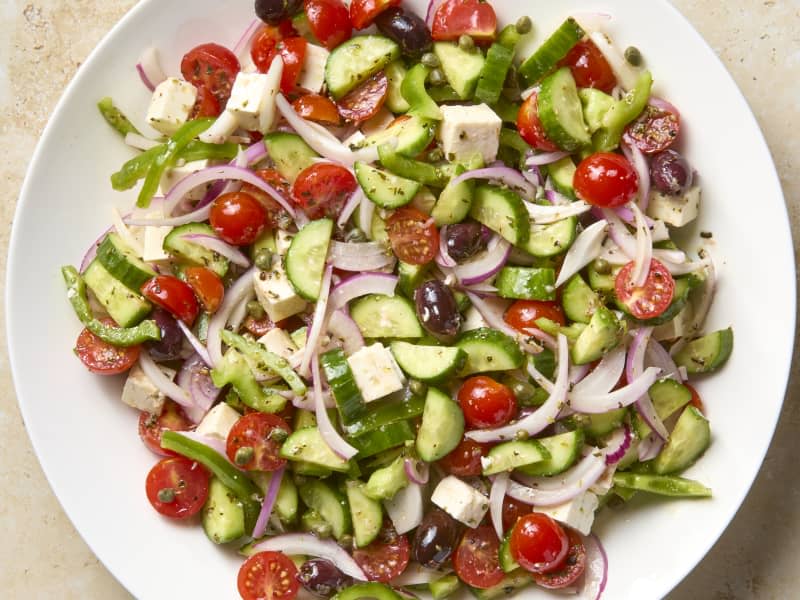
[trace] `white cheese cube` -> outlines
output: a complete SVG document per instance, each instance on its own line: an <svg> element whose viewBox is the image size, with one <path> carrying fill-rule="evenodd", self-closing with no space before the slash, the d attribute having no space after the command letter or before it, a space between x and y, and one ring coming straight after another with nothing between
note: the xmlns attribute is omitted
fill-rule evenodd
<svg viewBox="0 0 800 600"><path fill-rule="evenodd" d="M593 492L585 492L572 500L560 505L548 507L536 506L536 511L546 514L552 518L573 528L585 535L589 535L594 520L595 512L598 506L598 498Z"/></svg>
<svg viewBox="0 0 800 600"><path fill-rule="evenodd" d="M474 529L478 526L487 512L489 505L488 498L468 484L456 477L451 475L441 480L431 496L431 501L455 519Z"/></svg>
<svg viewBox="0 0 800 600"><path fill-rule="evenodd" d="M681 227L696 219L698 214L701 196L701 190L699 186L693 186L682 195L672 196L655 190L651 192L647 211L647 215L655 219L660 219L669 225L676 227Z"/></svg>
<svg viewBox="0 0 800 600"><path fill-rule="evenodd" d="M152 414L160 414L162 410L166 398L162 392L157 388L145 373L137 362L131 369L124 385L121 398L124 403L136 409L148 412ZM171 379L175 376L175 371L166 367L160 366L162 372Z"/></svg>
<svg viewBox="0 0 800 600"><path fill-rule="evenodd" d="M489 326L479 311L474 306L470 306L466 312L461 331L464 332L487 327Z"/></svg>
<svg viewBox="0 0 800 600"><path fill-rule="evenodd" d="M241 418L242 415L225 402L221 402L209 411L198 425L196 429L196 433L206 436L226 440L230 431L236 422Z"/></svg>
<svg viewBox="0 0 800 600"><path fill-rule="evenodd" d="M267 313L271 321L276 322L297 314L306 308L306 301L298 295L288 278L280 261L275 261L271 270L267 271L257 271L254 276L254 285L257 298Z"/></svg>
<svg viewBox="0 0 800 600"><path fill-rule="evenodd" d="M170 257L163 247L163 243L166 236L174 229L170 226L146 226L144 229L144 240L142 258L145 262L153 262L166 260ZM147 213L147 218L163 218L163 211Z"/></svg>
<svg viewBox="0 0 800 600"><path fill-rule="evenodd" d="M279 327L275 327L266 333L265 335L258 339L258 342L265 346L267 350L287 360L299 349L287 332Z"/></svg>
<svg viewBox="0 0 800 600"><path fill-rule="evenodd" d="M209 166L209 161L205 158L204 160L192 161L176 167L166 170L160 182L160 193L165 196L183 179L195 173L205 169ZM185 197L191 200L201 200L213 183L209 183L193 188Z"/></svg>
<svg viewBox="0 0 800 600"><path fill-rule="evenodd" d="M441 106L443 118L439 133L445 155L448 160L458 160L467 159L476 154L481 154L485 163L489 164L496 159L499 146L499 138L502 122L495 112L485 104L466 106Z"/></svg>
<svg viewBox="0 0 800 600"><path fill-rule="evenodd" d="M239 124L243 129L265 132L272 126L275 115L275 98L279 90L281 75L283 67L282 60L275 59L266 74L256 73L239 73L236 78L225 110L235 116Z"/></svg>
<svg viewBox="0 0 800 600"><path fill-rule="evenodd" d="M356 384L366 402L370 402L384 397L403 388L405 377L397 364L390 350L378 342L370 346L362 348L350 356L347 360L355 379Z"/></svg>
<svg viewBox="0 0 800 600"><path fill-rule="evenodd" d="M146 118L148 124L158 131L168 136L173 135L187 120L196 100L197 90L192 84L177 78L168 78L157 86L153 94Z"/></svg>
<svg viewBox="0 0 800 600"><path fill-rule="evenodd" d="M298 86L314 93L319 93L322 89L325 79L325 68L329 54L329 51L323 47L308 43L306 49L304 63L298 78Z"/></svg>

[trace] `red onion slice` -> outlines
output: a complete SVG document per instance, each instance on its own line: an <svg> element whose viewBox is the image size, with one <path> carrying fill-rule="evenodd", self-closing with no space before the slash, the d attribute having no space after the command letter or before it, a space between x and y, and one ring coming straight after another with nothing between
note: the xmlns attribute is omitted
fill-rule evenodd
<svg viewBox="0 0 800 600"><path fill-rule="evenodd" d="M525 179L535 187L540 187L544 185L544 179L542 176L540 168L537 166L533 165L522 171L522 174Z"/></svg>
<svg viewBox="0 0 800 600"><path fill-rule="evenodd" d="M208 204L191 212L180 216L160 219L132 218L125 219L125 224L136 226L177 226L190 223L201 222L208 220L210 214L211 206L212 205Z"/></svg>
<svg viewBox="0 0 800 600"><path fill-rule="evenodd" d="M424 515L424 502L422 486L411 481L408 485L396 493L394 497L384 502L384 507L398 534L403 534L408 532L417 527L421 522Z"/></svg>
<svg viewBox="0 0 800 600"><path fill-rule="evenodd" d="M114 228L113 226L105 230L86 251L80 263L79 272L82 273L88 268L89 264L93 261L96 256L97 250L99 246L105 238Z"/></svg>
<svg viewBox="0 0 800 600"><path fill-rule="evenodd" d="M600 362L594 370L572 388L570 394L575 396L586 395L600 395L609 393L612 388L616 385L622 375L625 366L626 350L624 346L619 346L604 355Z"/></svg>
<svg viewBox="0 0 800 600"><path fill-rule="evenodd" d="M372 238L372 222L376 206L373 202L369 200L364 193L361 198L361 202L359 208L358 222L359 228L367 237Z"/></svg>
<svg viewBox="0 0 800 600"><path fill-rule="evenodd" d="M546 507L560 505L573 499L586 491L600 479L606 470L606 464L605 457L594 447L591 452L576 465L567 471L559 475L551 477L533 477L521 475L516 476L520 483L513 481L509 484L508 495L526 504Z"/></svg>
<svg viewBox="0 0 800 600"><path fill-rule="evenodd" d="M257 269L253 267L248 270L226 291L222 304L209 322L206 345L211 359L214 364L218 364L222 360L221 339L221 331L225 326L234 310L252 291L254 283L253 279Z"/></svg>
<svg viewBox="0 0 800 600"><path fill-rule="evenodd" d="M596 535L592 534L588 536L583 536L584 545L586 549L586 565L583 578L583 582L579 597L582 600L600 600L606 587L608 578L608 560L606 552L599 539Z"/></svg>
<svg viewBox="0 0 800 600"><path fill-rule="evenodd" d="M504 538L504 532L502 515L503 509L503 504L509 484L510 476L509 472L502 472L494 477L490 490L489 500L490 514L491 520L498 538L502 541Z"/></svg>
<svg viewBox="0 0 800 600"><path fill-rule="evenodd" d="M224 110L212 125L205 131L200 134L197 138L202 142L216 144L223 144L229 136L231 136L238 127L238 120L231 112Z"/></svg>
<svg viewBox="0 0 800 600"><path fill-rule="evenodd" d="M228 458L226 450L226 440L216 437L199 434L195 431L175 431L181 436L206 446L213 450L225 459L230 464L238 470L242 471L243 470Z"/></svg>
<svg viewBox="0 0 800 600"><path fill-rule="evenodd" d="M340 242L333 240L331 243L330 262L333 266L339 269L354 272L372 271L387 267L395 262L394 255L383 245L375 242L357 243Z"/></svg>
<svg viewBox="0 0 800 600"><path fill-rule="evenodd" d="M551 164L569 156L569 153L561 151L556 151L554 152L543 152L530 155L526 160L526 166L542 166Z"/></svg>
<svg viewBox="0 0 800 600"><path fill-rule="evenodd" d="M429 479L429 465L423 461L410 458L406 458L404 461L404 470L406 475L411 482L421 485L427 484Z"/></svg>
<svg viewBox="0 0 800 600"><path fill-rule="evenodd" d="M608 228L608 221L602 220L593 224L580 233L575 241L566 254L556 282L556 287L559 287L565 283L574 275L599 256L602 250L602 244Z"/></svg>
<svg viewBox="0 0 800 600"><path fill-rule="evenodd" d="M182 238L196 243L228 259L233 263L239 266L246 268L250 266L250 261L241 251L216 236L205 234L184 234Z"/></svg>
<svg viewBox="0 0 800 600"><path fill-rule="evenodd" d="M447 247L447 231L448 225L443 225L440 231L438 252L435 258L437 264L447 268L452 268L456 267L458 263L450 256Z"/></svg>
<svg viewBox="0 0 800 600"><path fill-rule="evenodd" d="M638 73L625 59L619 50L614 46L606 35L601 31L594 31L588 35L608 62L618 81L625 90L630 90L635 87L638 77Z"/></svg>
<svg viewBox="0 0 800 600"><path fill-rule="evenodd" d="M449 185L456 185L462 182L473 179L489 179L499 181L511 188L515 188L521 191L529 198L533 198L536 191L532 185L527 181L521 173L509 167L501 166L490 167L468 171L460 175L451 181Z"/></svg>
<svg viewBox="0 0 800 600"><path fill-rule="evenodd" d="M173 380L166 376L150 355L148 351L143 349L140 354L139 359L139 364L144 373L157 389L166 396L186 409L186 414L195 423L199 422L202 418L204 411L199 410L193 401L188 391L177 385Z"/></svg>
<svg viewBox="0 0 800 600"><path fill-rule="evenodd" d="M591 364L585 364L583 365L574 365L570 366L569 373L569 383L571 388L577 384L585 378L589 373L591 369Z"/></svg>
<svg viewBox="0 0 800 600"><path fill-rule="evenodd" d="M337 225L342 229L348 221L357 208L361 205L364 195L362 188L359 185L351 195L347 202L344 206L337 221Z"/></svg>
<svg viewBox="0 0 800 600"><path fill-rule="evenodd" d="M463 285L471 285L483 282L497 274L505 265L510 254L512 246L509 242L495 235L495 243L490 242L488 249L471 260L467 262L455 266L453 270L455 275Z"/></svg>
<svg viewBox="0 0 800 600"><path fill-rule="evenodd" d="M299 368L299 373L304 376L308 375L310 365L314 360L318 344L325 327L329 297L331 289L332 271L332 267L328 265L323 275L320 292L315 308L312 319L312 323L308 329L306 344L303 350L303 356Z"/></svg>
<svg viewBox="0 0 800 600"><path fill-rule="evenodd" d="M631 274L634 286L639 287L644 286L650 271L651 262L653 255L653 250L651 232L645 221L641 209L634 203L630 203L630 207L635 217L636 229L636 253L634 259L634 265Z"/></svg>
<svg viewBox="0 0 800 600"><path fill-rule="evenodd" d="M300 117L280 92L275 99L277 108L281 114L312 149L326 158L351 167L357 158L351 150L323 128Z"/></svg>
<svg viewBox="0 0 800 600"><path fill-rule="evenodd" d="M653 327L643 327L636 331L627 356L625 372L627 381L632 382L639 377L644 369L644 356L653 331ZM651 428L663 439L667 439L668 435L666 428L656 412L648 393L644 392L636 402L637 411Z"/></svg>
<svg viewBox="0 0 800 600"><path fill-rule="evenodd" d="M664 444L664 440L657 435L653 430L645 439L640 442L637 449L639 462L645 462L654 459L660 452Z"/></svg>
<svg viewBox="0 0 800 600"><path fill-rule="evenodd" d="M612 240L622 250L629 260L633 260L636 255L636 241L634 237L628 230L623 222L612 209L601 209L603 218L607 219L609 226L608 233Z"/></svg>
<svg viewBox="0 0 800 600"><path fill-rule="evenodd" d="M532 354L537 354L542 351L542 347L537 344L533 338L535 337L532 333L529 338L524 338L521 334L507 324L503 318L503 314L506 302L498 305L480 297L478 294L464 290L475 308L481 315L489 326L502 332L518 342L525 351Z"/></svg>
<svg viewBox="0 0 800 600"><path fill-rule="evenodd" d="M567 218L580 215L590 211L592 206L582 201L575 201L568 204L553 202L552 205L543 205L526 202L525 207L534 224L548 224L557 222ZM546 193L552 195L556 193L551 190Z"/></svg>
<svg viewBox="0 0 800 600"><path fill-rule="evenodd" d="M612 16L608 13L596 12L578 12L571 15L580 25L583 30L589 32L603 29L607 23L612 20Z"/></svg>
<svg viewBox="0 0 800 600"><path fill-rule="evenodd" d="M125 143L129 146L138 150L146 151L161 144L159 141L153 140L133 132L128 132L125 136Z"/></svg>
<svg viewBox="0 0 800 600"><path fill-rule="evenodd" d="M363 336L358 326L353 319L346 314L343 309L337 309L332 312L328 320L328 333L342 341L342 348L346 355L350 355L362 348L365 343Z"/></svg>
<svg viewBox="0 0 800 600"><path fill-rule="evenodd" d="M654 366L660 368L665 377L673 377L681 384L685 379L670 355L659 342L651 337L646 349L645 360L650 366Z"/></svg>
<svg viewBox="0 0 800 600"><path fill-rule="evenodd" d="M344 460L348 460L357 454L358 450L346 442L335 429L327 412L322 392L321 377L318 358L315 352L311 362L311 369L313 381L313 388L315 411L319 431L323 439L330 449L338 456Z"/></svg>
<svg viewBox="0 0 800 600"><path fill-rule="evenodd" d="M605 461L607 465L615 465L624 457L631 445L633 437L631 430L627 423L624 423L623 426L614 431L608 440L606 446L603 450L605 457Z"/></svg>
<svg viewBox="0 0 800 600"><path fill-rule="evenodd" d="M252 533L252 537L257 539L263 536L266 530L278 493L285 470L285 466L282 466L271 474L269 485L265 496L255 525Z"/></svg>
<svg viewBox="0 0 800 600"><path fill-rule="evenodd" d="M209 368L204 360L199 354L195 353L186 359L176 378L176 383L183 389L188 391L194 404L202 410L207 411L212 407L218 396L221 390L214 385L210 375Z"/></svg>
<svg viewBox="0 0 800 600"><path fill-rule="evenodd" d="M438 9L444 2L444 0L430 0L427 9L425 18L425 22L429 30L433 27L433 21L436 13Z"/></svg>
<svg viewBox="0 0 800 600"><path fill-rule="evenodd" d="M361 581L366 581L367 577L361 568L350 555L340 546L332 540L322 540L308 533L295 533L280 535L258 543L254 547L254 551L275 551L282 552L287 555L305 555L319 557L330 561L342 572Z"/></svg>
<svg viewBox="0 0 800 600"><path fill-rule="evenodd" d="M642 396L659 377L660 369L653 367L647 367L639 378L628 385L607 394L583 393L570 393L569 404L574 411L590 414L598 414L633 404Z"/></svg>
<svg viewBox="0 0 800 600"><path fill-rule="evenodd" d="M623 139L620 146L625 157L634 168L637 174L638 182L638 205L642 211L646 211L649 203L649 198L651 182L649 167L647 160L642 152L637 146L627 144Z"/></svg>
<svg viewBox="0 0 800 600"><path fill-rule="evenodd" d="M144 85L152 92L153 92L158 85L167 78L160 64L157 50L153 47L148 47L141 55L136 65L136 69Z"/></svg>
<svg viewBox="0 0 800 600"><path fill-rule="evenodd" d="M176 319L177 324L190 344L198 355L209 368L214 366L207 349L194 334L188 326L180 319Z"/></svg>
<svg viewBox="0 0 800 600"><path fill-rule="evenodd" d="M351 300L365 295L374 294L393 296L398 282L398 276L382 273L363 273L346 279L337 285L332 291L329 298L329 305L332 311L346 306Z"/></svg>
<svg viewBox="0 0 800 600"><path fill-rule="evenodd" d="M394 586L401 586L424 585L441 578L451 570L449 569L439 570L429 569L415 562L411 562L403 573L391 581Z"/></svg>

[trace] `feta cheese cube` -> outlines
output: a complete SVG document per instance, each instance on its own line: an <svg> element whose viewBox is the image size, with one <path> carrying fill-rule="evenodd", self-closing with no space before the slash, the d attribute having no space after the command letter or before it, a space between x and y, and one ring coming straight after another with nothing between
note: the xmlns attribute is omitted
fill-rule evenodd
<svg viewBox="0 0 800 600"><path fill-rule="evenodd" d="M585 492L570 501L556 506L546 507L537 506L536 511L546 514L552 518L573 528L585 535L589 535L594 520L595 512L598 506L598 498L593 492Z"/></svg>
<svg viewBox="0 0 800 600"><path fill-rule="evenodd" d="M458 160L467 159L476 154L481 154L485 163L489 164L496 159L499 146L499 138L502 121L487 104L467 106L441 106L443 118L439 133L445 155L448 160Z"/></svg>
<svg viewBox="0 0 800 600"><path fill-rule="evenodd" d="M265 346L267 350L287 360L299 349L287 332L279 327L275 327L266 333L265 335L258 339L258 342Z"/></svg>
<svg viewBox="0 0 800 600"><path fill-rule="evenodd" d="M323 47L307 43L304 63L298 78L298 86L314 93L319 93L322 89L325 79L325 68L329 54L329 51Z"/></svg>
<svg viewBox="0 0 800 600"><path fill-rule="evenodd" d="M693 186L682 195L675 196L662 193L656 190L651 192L647 211L647 215L655 219L660 219L669 225L676 227L682 227L697 218L701 196L701 190L699 186Z"/></svg>
<svg viewBox="0 0 800 600"><path fill-rule="evenodd" d="M192 84L177 78L168 78L157 86L153 94L146 118L148 124L158 131L168 136L173 135L187 120L196 100L197 90Z"/></svg>
<svg viewBox="0 0 800 600"><path fill-rule="evenodd" d="M137 361L131 369L124 385L121 398L124 403L136 409L149 412L156 415L161 413L166 397L153 383L145 373ZM173 378L176 372L175 370L160 366L162 372L170 378Z"/></svg>
<svg viewBox="0 0 800 600"><path fill-rule="evenodd" d="M195 173L205 169L209 166L209 160L205 160L192 161L179 166L166 170L160 182L160 191L161 195L166 196L173 187L183 179ZM196 187L188 192L185 197L191 200L199 200L203 198L208 190L213 184L210 183Z"/></svg>
<svg viewBox="0 0 800 600"><path fill-rule="evenodd" d="M474 306L470 306L466 312L461 331L465 332L481 328L489 327L487 323L479 311Z"/></svg>
<svg viewBox="0 0 800 600"><path fill-rule="evenodd" d="M455 519L474 529L478 526L487 512L489 505L488 498L468 484L455 476L450 475L441 480L431 496L431 501Z"/></svg>
<svg viewBox="0 0 800 600"><path fill-rule="evenodd" d="M236 78L227 104L226 111L235 116L240 126L244 129L265 132L272 126L275 115L275 97L279 90L283 61L275 59L266 74L256 73L239 73Z"/></svg>
<svg viewBox="0 0 800 600"><path fill-rule="evenodd" d="M195 431L199 434L224 440L226 440L230 431L236 422L241 418L242 415L225 402L221 402L209 411L198 425Z"/></svg>
<svg viewBox="0 0 800 600"><path fill-rule="evenodd" d="M163 247L163 243L166 236L174 229L170 226L146 226L144 229L144 241L142 259L146 262L153 262L166 260L170 257ZM147 213L147 218L163 218L163 211Z"/></svg>
<svg viewBox="0 0 800 600"><path fill-rule="evenodd" d="M362 348L350 356L347 361L353 373L356 383L366 403L377 400L402 389L405 378L401 370L397 364L390 350L378 342L370 346Z"/></svg>
<svg viewBox="0 0 800 600"><path fill-rule="evenodd" d="M296 293L294 288L288 278L280 260L274 261L271 271L257 271L254 276L254 286L257 298L267 313L271 321L276 322L297 314L306 308L306 301Z"/></svg>

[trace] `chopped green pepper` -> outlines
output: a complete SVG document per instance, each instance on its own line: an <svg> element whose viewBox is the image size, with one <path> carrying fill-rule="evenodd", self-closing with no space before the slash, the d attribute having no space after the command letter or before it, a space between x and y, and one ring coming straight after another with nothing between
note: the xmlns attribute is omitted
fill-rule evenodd
<svg viewBox="0 0 800 600"><path fill-rule="evenodd" d="M348 587L334 595L332 600L364 600L368 599L383 600L401 600L401 596L385 584L374 582L360 583Z"/></svg>
<svg viewBox="0 0 800 600"><path fill-rule="evenodd" d="M425 185L442 188L447 184L448 179L447 175L434 165L402 156L394 151L387 145L383 145L379 147L379 155L381 164L394 174L417 181Z"/></svg>
<svg viewBox="0 0 800 600"><path fill-rule="evenodd" d="M97 106L101 114L108 124L123 136L129 133L140 134L138 130L120 110L113 104L113 100L109 97L104 97L98 102Z"/></svg>
<svg viewBox="0 0 800 600"><path fill-rule="evenodd" d="M425 84L431 69L420 62L409 70L403 80L401 86L401 94L411 107L408 112L418 115L423 118L438 120L442 120L442 113L436 103L429 95L426 90Z"/></svg>
<svg viewBox="0 0 800 600"><path fill-rule="evenodd" d="M623 98L612 105L603 118L602 127L593 135L593 148L598 151L610 151L619 146L620 141L625 127L639 116L647 104L653 81L650 71L644 71L639 77L634 87Z"/></svg>
<svg viewBox="0 0 800 600"><path fill-rule="evenodd" d="M231 384L237 393L242 403L251 408L260 412L271 413L278 412L284 408L287 400L279 394L265 390L257 381L245 357L235 349L229 349L225 354L221 363L211 370L211 377L215 386L220 387Z"/></svg>
<svg viewBox="0 0 800 600"><path fill-rule="evenodd" d="M221 334L223 342L248 356L268 370L275 373L284 379L294 393L299 396L307 394L307 386L291 367L287 360L267 350L257 342L247 340L242 336L224 329Z"/></svg>
<svg viewBox="0 0 800 600"><path fill-rule="evenodd" d="M622 488L638 490L671 497L709 497L713 494L709 488L696 481L672 475L653 475L625 472L614 473L613 481L615 486Z"/></svg>

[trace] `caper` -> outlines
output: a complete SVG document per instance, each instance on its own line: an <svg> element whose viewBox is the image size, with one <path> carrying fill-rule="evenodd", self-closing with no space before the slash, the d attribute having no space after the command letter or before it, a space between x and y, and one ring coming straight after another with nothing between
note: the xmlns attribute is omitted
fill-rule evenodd
<svg viewBox="0 0 800 600"><path fill-rule="evenodd" d="M271 250L267 248L261 248L255 253L254 262L257 267L262 270L267 270L271 268L273 254Z"/></svg>
<svg viewBox="0 0 800 600"><path fill-rule="evenodd" d="M361 229L357 228L352 228L345 236L345 242L356 243L360 243L368 241L366 235Z"/></svg>
<svg viewBox="0 0 800 600"><path fill-rule="evenodd" d="M440 161L444 159L444 153L441 148L437 146L428 152L428 160L431 162L435 162Z"/></svg>
<svg viewBox="0 0 800 600"><path fill-rule="evenodd" d="M441 69L435 68L429 73L428 79L431 85L436 86L441 86L446 83L446 79L444 74Z"/></svg>
<svg viewBox="0 0 800 600"><path fill-rule="evenodd" d="M175 490L170 487L159 489L157 494L158 500L163 503L172 503L175 499Z"/></svg>
<svg viewBox="0 0 800 600"><path fill-rule="evenodd" d="M467 51L472 51L475 47L474 41L471 36L466 34L462 34L458 40L458 44L461 49Z"/></svg>
<svg viewBox="0 0 800 600"><path fill-rule="evenodd" d="M610 263L604 259L597 259L594 263L594 270L599 274L603 275L607 275L611 273L612 268Z"/></svg>
<svg viewBox="0 0 800 600"><path fill-rule="evenodd" d="M630 65L638 67L642 64L643 58L639 49L633 46L629 46L624 52L625 59Z"/></svg>
<svg viewBox="0 0 800 600"><path fill-rule="evenodd" d="M268 435L268 439L273 440L279 443L285 441L288 436L286 430L280 427L273 427L270 431Z"/></svg>
<svg viewBox="0 0 800 600"><path fill-rule="evenodd" d="M248 315L252 317L253 319L260 320L264 318L266 314L264 309L260 303L256 299L248 302L246 306Z"/></svg>
<svg viewBox="0 0 800 600"><path fill-rule="evenodd" d="M529 33L532 29L532 21L529 16L524 16L519 18L515 24L515 28L518 34L523 35Z"/></svg>
<svg viewBox="0 0 800 600"><path fill-rule="evenodd" d="M512 384L511 389L518 401L524 403L531 400L534 396L536 392L536 388L528 382L517 380Z"/></svg>
<svg viewBox="0 0 800 600"><path fill-rule="evenodd" d="M419 380L413 379L409 383L409 389L414 395L421 396L427 393L427 385Z"/></svg>
<svg viewBox="0 0 800 600"><path fill-rule="evenodd" d="M440 66L440 61L436 54L432 53L433 52L429 52L424 54L421 58L421 63L426 66L432 68L436 68Z"/></svg>
<svg viewBox="0 0 800 600"><path fill-rule="evenodd" d="M255 453L254 448L247 446L241 446L236 452L234 457L234 461L236 465L240 466L244 466L248 464L253 458Z"/></svg>
<svg viewBox="0 0 800 600"><path fill-rule="evenodd" d="M518 430L520 431L517 431L514 437L516 441L523 441L528 439L529 438L529 434L527 431L523 430Z"/></svg>

